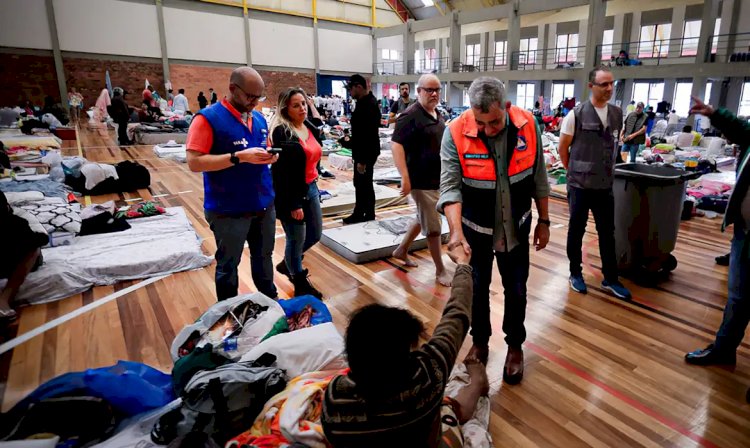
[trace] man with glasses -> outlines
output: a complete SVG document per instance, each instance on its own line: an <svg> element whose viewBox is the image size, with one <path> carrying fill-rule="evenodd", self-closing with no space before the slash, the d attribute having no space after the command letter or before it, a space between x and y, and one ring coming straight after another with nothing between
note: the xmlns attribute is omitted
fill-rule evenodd
<svg viewBox="0 0 750 448"><path fill-rule="evenodd" d="M186 142L188 167L195 172L203 172L205 216L216 239L216 293L219 301L238 295L238 270L245 242L249 246L252 278L257 289L268 297L277 298L277 291L273 281L272 255L275 241L275 223L274 192L269 164L276 162L279 157L266 151L268 128L263 115L254 109L264 98L264 81L253 68L239 66L230 76L229 97L198 112L191 124Z"/></svg>
<svg viewBox="0 0 750 448"><path fill-rule="evenodd" d="M536 251L545 249L550 237L548 206L549 187L539 127L531 112L509 104L502 81L489 77L480 77L473 81L467 93L471 107L450 123L442 139L440 195L437 207L447 218L450 229L449 252L460 246L471 258L473 281L472 329L473 345L469 355L487 364L491 333L490 291L493 264L496 259L504 290L504 312L502 328L508 348L503 371L503 380L508 384L517 384L523 379L524 363L522 345L526 338L525 321L529 267L529 237L532 226L531 206L534 200L538 214L533 240Z"/></svg>
<svg viewBox="0 0 750 448"><path fill-rule="evenodd" d="M408 229L399 246L393 253L393 257L402 260L406 266L417 266L408 256L410 246L420 232L427 238L429 250L435 265L437 282L445 286L451 286L451 277L446 271L442 261L441 243L442 221L436 207L439 195L441 163L440 158L441 141L445 128L445 121L436 109L440 99L441 85L439 80L434 74L422 75L417 84L418 100L398 117L392 139L392 151L395 164L401 175L401 196L410 194L416 205L418 219Z"/></svg>
<svg viewBox="0 0 750 448"><path fill-rule="evenodd" d="M593 214L598 236L603 278L601 287L621 299L629 300L632 294L619 282L614 235L614 199L613 192L614 168L618 150L618 141L623 127L622 110L618 107L608 103L612 96L614 88L614 77L608 68L601 66L590 71L588 86L591 91L591 99L578 105L566 115L562 124L558 151L567 172L568 198L570 213L567 241L567 253L570 265L570 285L573 290L583 294L587 294L587 287L582 274L582 244L590 209Z"/></svg>
<svg viewBox="0 0 750 448"><path fill-rule="evenodd" d="M354 172L353 181L355 189L355 205L354 210L350 216L343 219L343 224L350 224L375 220L375 194L373 184L373 172L375 163L380 153L380 146L379 131L381 116L377 101L367 86L367 81L360 75L356 74L351 76L346 88L357 102L351 118L351 137L346 137L340 141L343 146L352 150L352 157L354 165Z"/></svg>
<svg viewBox="0 0 750 448"><path fill-rule="evenodd" d="M629 157L628 162L635 163L638 150L641 144L645 144L647 127L646 124L648 117L644 111L644 103L638 102L634 111L628 114L625 120L624 129L620 137L620 143L622 143L622 152L629 152Z"/></svg>

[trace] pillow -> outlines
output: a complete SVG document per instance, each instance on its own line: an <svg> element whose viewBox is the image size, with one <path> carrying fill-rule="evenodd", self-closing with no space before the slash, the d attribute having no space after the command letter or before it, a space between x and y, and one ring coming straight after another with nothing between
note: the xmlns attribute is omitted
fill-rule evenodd
<svg viewBox="0 0 750 448"><path fill-rule="evenodd" d="M17 206L27 211L36 217L39 222L44 228L48 234L56 232L67 232L76 234L80 232L81 226L81 220L79 212L75 209L73 205L65 203L57 203L50 201L44 201L36 203L27 203Z"/></svg>
<svg viewBox="0 0 750 448"><path fill-rule="evenodd" d="M49 235L45 228L33 214L17 206L12 209L14 215L22 218L27 221L30 229L35 233L43 234L44 235Z"/></svg>

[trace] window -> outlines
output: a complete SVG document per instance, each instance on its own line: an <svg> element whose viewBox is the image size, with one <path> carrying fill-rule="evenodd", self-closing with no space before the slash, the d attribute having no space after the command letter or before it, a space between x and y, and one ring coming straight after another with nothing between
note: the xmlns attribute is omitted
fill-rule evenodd
<svg viewBox="0 0 750 448"><path fill-rule="evenodd" d="M662 101L664 90L664 82L634 82L632 101L642 102L648 107L649 105L655 108L658 102Z"/></svg>
<svg viewBox="0 0 750 448"><path fill-rule="evenodd" d="M390 50L390 59L393 60L399 60L398 51L396 50Z"/></svg>
<svg viewBox="0 0 750 448"><path fill-rule="evenodd" d="M554 108L558 106L565 98L570 98L574 97L574 83L552 83L552 91L550 107Z"/></svg>
<svg viewBox="0 0 750 448"><path fill-rule="evenodd" d="M578 33L574 34L565 34L557 36L557 42L555 52L555 62L575 62L576 60L578 47Z"/></svg>
<svg viewBox="0 0 750 448"><path fill-rule="evenodd" d="M437 62L436 57L437 53L435 48L431 48L429 49L425 49L425 60L423 66L425 70L431 72L437 68Z"/></svg>
<svg viewBox="0 0 750 448"><path fill-rule="evenodd" d="M502 66L507 64L506 56L507 52L507 41L500 41L495 43L495 66Z"/></svg>
<svg viewBox="0 0 750 448"><path fill-rule="evenodd" d="M638 58L650 58L667 57L669 50L668 40L671 30L671 24L661 24L657 25L641 26L641 35L639 45Z"/></svg>
<svg viewBox="0 0 750 448"><path fill-rule="evenodd" d="M480 52L480 44L473 44L469 45L466 45L466 64L471 66L475 66L479 64Z"/></svg>
<svg viewBox="0 0 750 448"><path fill-rule="evenodd" d="M715 22L715 25L712 40L711 48L711 52L712 54L716 54L718 46L719 40L718 36L720 35L721 19L722 18L717 18Z"/></svg>
<svg viewBox="0 0 750 448"><path fill-rule="evenodd" d="M683 42L682 40L681 56L695 56L697 53L701 27L701 20L696 20L692 21L687 21L684 23Z"/></svg>
<svg viewBox="0 0 750 448"><path fill-rule="evenodd" d="M691 103L692 82L678 82L676 85L674 98L672 104L672 109L676 110L677 114L681 116L688 116Z"/></svg>
<svg viewBox="0 0 750 448"><path fill-rule="evenodd" d="M534 84L526 83L519 83L517 86L517 98L516 105L523 109L529 110L533 109L534 101Z"/></svg>
<svg viewBox="0 0 750 448"><path fill-rule="evenodd" d="M740 105L738 111L738 116L750 116L750 82L744 82L741 97Z"/></svg>
<svg viewBox="0 0 750 448"><path fill-rule="evenodd" d="M390 50L386 49L382 49L381 51L381 55L383 60L390 60Z"/></svg>
<svg viewBox="0 0 750 448"><path fill-rule="evenodd" d="M705 92L704 99L704 103L709 105L710 101L712 91L713 83L714 82L707 82Z"/></svg>
<svg viewBox="0 0 750 448"><path fill-rule="evenodd" d="M612 58L613 44L613 34L614 30L605 30L603 34L602 47L602 53L601 55L602 61L608 61Z"/></svg>
<svg viewBox="0 0 750 448"><path fill-rule="evenodd" d="M520 51L519 64L532 64L532 65L536 63L536 53L538 42L538 38L526 38L520 40Z"/></svg>

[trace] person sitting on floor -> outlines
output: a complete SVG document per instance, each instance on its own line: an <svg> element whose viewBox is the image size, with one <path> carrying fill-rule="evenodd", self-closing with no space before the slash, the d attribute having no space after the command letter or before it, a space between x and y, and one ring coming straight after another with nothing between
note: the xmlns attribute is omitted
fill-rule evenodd
<svg viewBox="0 0 750 448"><path fill-rule="evenodd" d="M679 148L685 148L693 146L693 144L695 137L694 133L692 131L692 126L686 124L683 128L681 133L677 134L674 140L675 146Z"/></svg>
<svg viewBox="0 0 750 448"><path fill-rule="evenodd" d="M485 368L475 357L464 360L472 382L458 393L455 399L443 397L449 377L471 322L473 290L472 269L469 265L471 251L466 244L457 243L449 247L449 256L458 264L452 283L451 297L445 307L442 318L429 341L415 351L414 347L424 329L421 321L407 310L376 304L366 306L353 313L346 332L346 350L350 367L349 374L335 377L326 389L321 419L325 436L334 447L382 447L386 446L437 447L442 442L450 446L462 446L460 425L472 418L480 397L488 393L489 385Z"/></svg>
<svg viewBox="0 0 750 448"><path fill-rule="evenodd" d="M15 214L4 193L0 191L0 235L5 236L4 253L0 260L0 278L7 279L7 283L0 293L0 323L16 320L17 314L13 307L13 302L28 274L42 265L42 257L40 248L48 243L49 238L41 226L37 229L33 229L28 221L22 217Z"/></svg>

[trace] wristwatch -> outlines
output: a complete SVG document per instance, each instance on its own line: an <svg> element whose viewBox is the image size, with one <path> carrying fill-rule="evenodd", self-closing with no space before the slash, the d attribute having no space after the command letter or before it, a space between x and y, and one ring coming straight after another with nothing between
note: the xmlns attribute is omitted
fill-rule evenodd
<svg viewBox="0 0 750 448"><path fill-rule="evenodd" d="M240 164L240 160L235 154L235 152L231 152L230 155L230 162L234 165L238 165Z"/></svg>
<svg viewBox="0 0 750 448"><path fill-rule="evenodd" d="M549 227L551 225L551 221L550 220L538 218L537 220L538 224L543 224Z"/></svg>

